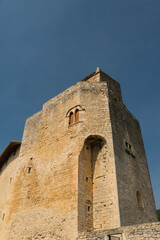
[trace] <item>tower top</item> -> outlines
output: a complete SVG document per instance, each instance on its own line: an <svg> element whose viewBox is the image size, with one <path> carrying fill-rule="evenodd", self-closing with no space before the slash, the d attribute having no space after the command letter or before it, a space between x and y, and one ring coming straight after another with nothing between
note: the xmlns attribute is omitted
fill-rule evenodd
<svg viewBox="0 0 160 240"><path fill-rule="evenodd" d="M101 71L102 70L98 67L97 66L96 73L97 73Z"/></svg>

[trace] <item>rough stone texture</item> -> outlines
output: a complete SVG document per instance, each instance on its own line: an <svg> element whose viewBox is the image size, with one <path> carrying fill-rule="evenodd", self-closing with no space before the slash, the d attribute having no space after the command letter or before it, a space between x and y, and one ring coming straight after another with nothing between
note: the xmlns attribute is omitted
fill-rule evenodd
<svg viewBox="0 0 160 240"><path fill-rule="evenodd" d="M139 123L128 110L121 101L118 100L116 95L111 92L109 97L110 101L110 113L112 125L113 136L113 140L116 168L117 184L118 188L119 204L120 211L121 225L124 226L148 222L153 222L157 220L157 218L155 210L155 206L152 189L148 168L140 127ZM137 208L137 192L139 192L141 196L142 203ZM126 145L126 143L130 144L131 148L130 150Z"/></svg>
<svg viewBox="0 0 160 240"><path fill-rule="evenodd" d="M152 223L135 225L127 227L123 227L111 230L104 230L87 233L81 233L79 236L78 240L107 240L111 239L109 237L113 236L117 237L121 240L155 240L155 239L159 240L160 238L160 223L158 222L154 223Z"/></svg>
<svg viewBox="0 0 160 240"><path fill-rule="evenodd" d="M43 110L27 119L25 126L21 147L17 151L15 156L11 155L1 170L0 177L0 236L0 240L23 239L56 239L75 240L78 236L78 232L92 231L117 228L121 226L156 221L155 207L145 153L138 121L132 116L123 104L120 87L117 82L98 69L97 72L92 74L43 105ZM74 115L77 108L79 112L79 121L69 125L69 117L72 110ZM126 142L132 146L131 151L126 148ZM138 190L140 196L139 204L136 194Z"/></svg>

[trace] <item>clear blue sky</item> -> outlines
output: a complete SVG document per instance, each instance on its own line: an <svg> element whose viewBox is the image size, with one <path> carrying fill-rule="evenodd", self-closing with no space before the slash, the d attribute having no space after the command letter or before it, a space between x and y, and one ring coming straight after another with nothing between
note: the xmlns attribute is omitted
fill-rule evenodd
<svg viewBox="0 0 160 240"><path fill-rule="evenodd" d="M83 78L87 75L96 70L97 66L117 80L121 85L124 102L141 124L144 141L157 208L160 208L160 0L13 0L0 0L0 151L1 153L11 140L21 140L26 119L41 109L43 103Z"/></svg>

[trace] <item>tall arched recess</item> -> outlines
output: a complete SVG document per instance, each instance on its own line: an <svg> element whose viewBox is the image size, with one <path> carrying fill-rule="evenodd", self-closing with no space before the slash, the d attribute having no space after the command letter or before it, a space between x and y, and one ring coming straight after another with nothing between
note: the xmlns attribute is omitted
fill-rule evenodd
<svg viewBox="0 0 160 240"><path fill-rule="evenodd" d="M85 140L79 156L78 192L78 231L92 231L95 227L95 225L99 224L98 219L98 215L103 213L99 212L104 209L105 195L104 197L103 191L105 188L106 183L105 179L106 169L106 165L103 160L105 156L106 152L106 141L103 137L96 135L91 135Z"/></svg>

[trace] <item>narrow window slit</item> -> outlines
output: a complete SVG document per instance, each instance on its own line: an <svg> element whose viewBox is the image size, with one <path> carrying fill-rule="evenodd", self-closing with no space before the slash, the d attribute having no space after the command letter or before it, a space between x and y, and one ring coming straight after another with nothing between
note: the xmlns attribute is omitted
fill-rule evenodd
<svg viewBox="0 0 160 240"><path fill-rule="evenodd" d="M75 122L78 122L79 120L79 109L76 109L75 112Z"/></svg>
<svg viewBox="0 0 160 240"><path fill-rule="evenodd" d="M69 119L69 125L73 124L74 121L73 116L73 112L70 112Z"/></svg>

